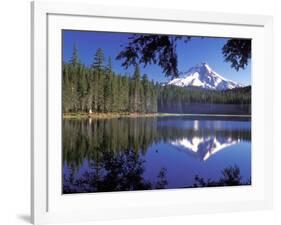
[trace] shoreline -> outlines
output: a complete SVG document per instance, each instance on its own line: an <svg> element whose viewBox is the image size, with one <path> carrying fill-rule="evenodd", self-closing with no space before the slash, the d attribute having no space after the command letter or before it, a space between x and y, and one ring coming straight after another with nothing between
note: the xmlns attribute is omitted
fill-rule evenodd
<svg viewBox="0 0 281 225"><path fill-rule="evenodd" d="M155 117L160 115L157 113L150 113L146 114L140 113L90 113L92 114L86 113L63 113L63 119L83 119L87 118L96 119L102 119L119 118L123 118L128 117L132 118L141 117Z"/></svg>
<svg viewBox="0 0 281 225"><path fill-rule="evenodd" d="M174 113L176 114L164 113L159 113L161 114L165 114L162 116L191 116L212 117L241 117L246 118L251 117L251 115L243 114L236 115L234 114L199 114L201 113L197 114L178 114Z"/></svg>
<svg viewBox="0 0 281 225"><path fill-rule="evenodd" d="M246 118L251 118L251 115L243 114L239 115L231 114L189 114L182 113L184 114L176 113L146 113L148 114L140 113L90 113L92 114L86 113L63 113L63 119L87 119L85 118L94 119L105 119L122 118L126 118L131 117L129 118L148 117L156 117L177 116L204 117L227 117Z"/></svg>

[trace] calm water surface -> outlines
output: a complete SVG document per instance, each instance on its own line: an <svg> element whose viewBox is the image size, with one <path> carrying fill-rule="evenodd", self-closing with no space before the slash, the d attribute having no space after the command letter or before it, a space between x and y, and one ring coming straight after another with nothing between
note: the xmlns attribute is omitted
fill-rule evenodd
<svg viewBox="0 0 281 225"><path fill-rule="evenodd" d="M133 118L74 120L63 120L63 193L71 193L140 190L167 188L175 188L194 187L196 180L197 175L205 181L218 181L225 175L223 171L227 168L234 167L239 169L240 184L251 184L251 120L241 118L217 118L177 116L169 117Z"/></svg>

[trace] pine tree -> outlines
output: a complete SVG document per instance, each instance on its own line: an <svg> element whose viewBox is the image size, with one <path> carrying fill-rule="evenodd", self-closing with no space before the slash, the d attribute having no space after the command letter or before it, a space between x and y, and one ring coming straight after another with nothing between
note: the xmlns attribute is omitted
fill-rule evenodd
<svg viewBox="0 0 281 225"><path fill-rule="evenodd" d="M106 72L106 74L104 88L104 111L107 112L111 112L112 108L112 81L113 75L112 66L112 62L111 57L109 57L108 64Z"/></svg>
<svg viewBox="0 0 281 225"><path fill-rule="evenodd" d="M112 106L111 104L112 110L110 111L114 112L118 112L118 96L119 92L118 87L118 77L115 75L114 74L112 81Z"/></svg>
<svg viewBox="0 0 281 225"><path fill-rule="evenodd" d="M72 56L68 67L68 71L69 91L68 95L69 101L69 111L75 111L73 112L79 111L80 107L79 106L79 96L78 87L79 75L79 71L81 66L78 55L78 50L75 44L73 47L73 49Z"/></svg>
<svg viewBox="0 0 281 225"><path fill-rule="evenodd" d="M94 92L94 110L96 110L99 112L104 112L104 80L105 76L103 68L104 68L104 54L102 49L100 48L98 48L94 56L94 60L92 66L94 74L94 87L95 85Z"/></svg>
<svg viewBox="0 0 281 225"><path fill-rule="evenodd" d="M104 53L102 49L100 48L98 48L94 56L94 60L92 66L93 69L102 70L104 67Z"/></svg>
<svg viewBox="0 0 281 225"><path fill-rule="evenodd" d="M145 100L145 96L143 84L141 81L140 86L140 94L139 92L140 96L140 98L139 111L137 112L146 113L146 110L145 103L146 105Z"/></svg>
<svg viewBox="0 0 281 225"><path fill-rule="evenodd" d="M141 83L140 76L141 78L140 68L138 64L137 66L136 64L135 69L133 76L133 107L133 111L136 112L140 112L141 106L141 88Z"/></svg>
<svg viewBox="0 0 281 225"><path fill-rule="evenodd" d="M71 58L70 63L75 66L81 63L79 61L78 50L76 44L74 44L73 47L72 57Z"/></svg>
<svg viewBox="0 0 281 225"><path fill-rule="evenodd" d="M144 98L143 101L143 110L144 108L143 112L148 112L152 111L150 109L151 99L150 101L151 95L149 87L149 83L147 74L144 74L142 79L142 83L144 95L143 98Z"/></svg>
<svg viewBox="0 0 281 225"><path fill-rule="evenodd" d="M63 112L69 112L71 109L71 81L70 81L68 64L63 64L63 71L62 88L63 108Z"/></svg>
<svg viewBox="0 0 281 225"><path fill-rule="evenodd" d="M128 112L129 110L129 79L126 75L122 77L122 101L121 99L122 103L122 107L121 110L124 112Z"/></svg>
<svg viewBox="0 0 281 225"><path fill-rule="evenodd" d="M155 88L154 88L155 86L153 82L152 82L150 94L151 94L151 106L152 104L151 111L152 113L156 113L158 112L157 99L157 92Z"/></svg>
<svg viewBox="0 0 281 225"><path fill-rule="evenodd" d="M87 103L88 87L87 75L86 68L84 66L80 66L79 72L78 87L79 98L80 106L81 111L86 111L87 107Z"/></svg>

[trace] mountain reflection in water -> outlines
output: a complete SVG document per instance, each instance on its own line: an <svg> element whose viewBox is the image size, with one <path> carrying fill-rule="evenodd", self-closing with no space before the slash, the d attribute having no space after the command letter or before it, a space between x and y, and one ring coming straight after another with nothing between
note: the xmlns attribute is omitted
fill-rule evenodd
<svg viewBox="0 0 281 225"><path fill-rule="evenodd" d="M234 145L241 141L239 140L234 140L231 138L222 138L218 139L215 137L193 137L191 140L187 138L180 139L175 141L172 141L171 144L179 148L180 149L194 153L201 159L205 161L211 156L217 152L226 148L232 145Z"/></svg>
<svg viewBox="0 0 281 225"><path fill-rule="evenodd" d="M63 193L117 191L189 187L194 184L196 175L206 179L219 180L222 170L230 166L237 165L243 181L249 181L251 174L251 120L241 118L216 118L198 117L173 116L169 117L123 118L116 119L80 120L63 120Z"/></svg>

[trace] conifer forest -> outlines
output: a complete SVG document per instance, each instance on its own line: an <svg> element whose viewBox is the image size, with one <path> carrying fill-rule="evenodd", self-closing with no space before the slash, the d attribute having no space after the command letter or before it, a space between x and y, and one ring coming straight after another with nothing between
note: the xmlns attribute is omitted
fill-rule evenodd
<svg viewBox="0 0 281 225"><path fill-rule="evenodd" d="M221 91L187 87L180 87L172 85L164 85L149 79L147 74L142 74L138 64L135 65L133 74L119 74L115 73L112 63L111 56L105 57L103 50L100 48L94 53L92 65L88 66L82 63L79 57L79 51L74 45L71 59L67 62L63 62L63 83L62 87L63 99L63 113L87 113L91 112L96 113L145 113L170 112L171 107L176 112L182 113L184 108L191 103L206 104L227 104L244 105L249 106L251 103L251 86Z"/></svg>

